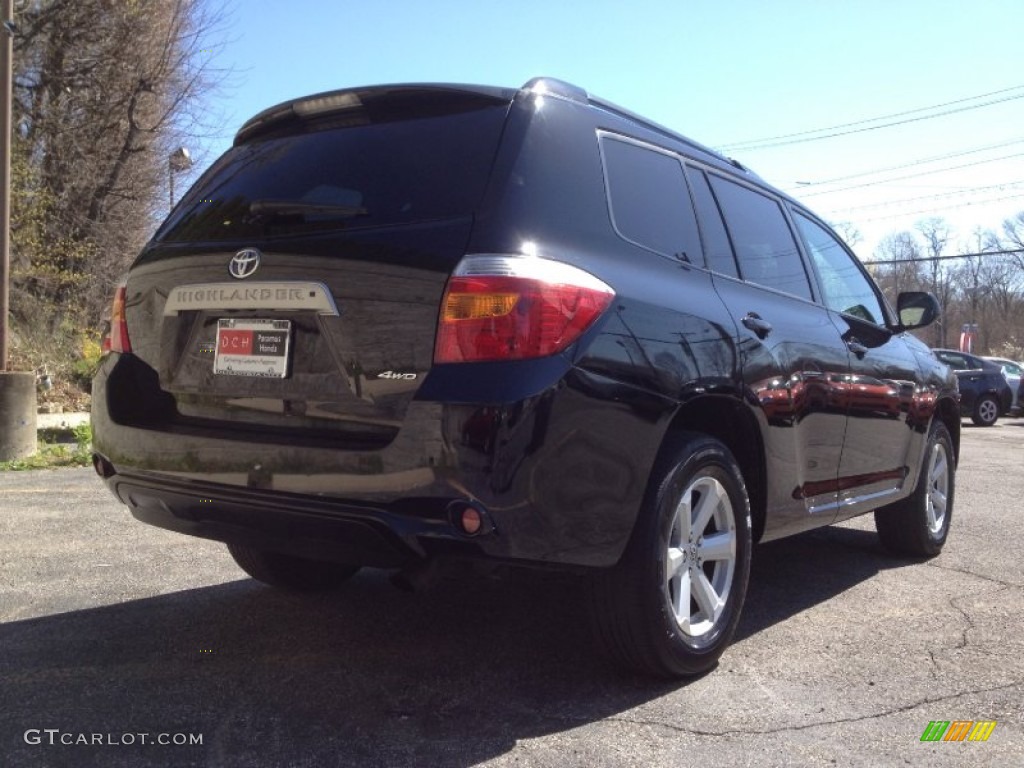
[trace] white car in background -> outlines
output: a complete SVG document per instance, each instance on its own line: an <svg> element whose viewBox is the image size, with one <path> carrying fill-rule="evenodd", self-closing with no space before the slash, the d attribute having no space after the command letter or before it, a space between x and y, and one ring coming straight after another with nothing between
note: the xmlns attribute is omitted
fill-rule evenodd
<svg viewBox="0 0 1024 768"><path fill-rule="evenodd" d="M1011 407L1011 411L1017 411L1021 408L1020 397L1020 390L1022 375L1024 372L1024 364L1003 358L995 357L984 358L1000 365L1004 376L1010 386L1013 396Z"/></svg>

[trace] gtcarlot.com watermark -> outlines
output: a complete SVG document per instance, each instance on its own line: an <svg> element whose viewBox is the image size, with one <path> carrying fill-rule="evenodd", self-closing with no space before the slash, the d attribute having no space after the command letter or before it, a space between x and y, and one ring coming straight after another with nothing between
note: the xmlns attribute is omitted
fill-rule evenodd
<svg viewBox="0 0 1024 768"><path fill-rule="evenodd" d="M199 733L136 732L106 733L65 731L61 729L48 728L26 730L23 737L26 744L32 745L65 746L132 746L136 745L157 746L201 746L203 742L203 734Z"/></svg>

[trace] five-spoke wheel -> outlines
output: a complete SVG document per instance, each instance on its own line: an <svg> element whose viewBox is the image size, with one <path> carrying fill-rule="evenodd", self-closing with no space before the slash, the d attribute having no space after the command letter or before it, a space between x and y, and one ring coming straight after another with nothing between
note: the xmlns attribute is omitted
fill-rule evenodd
<svg viewBox="0 0 1024 768"><path fill-rule="evenodd" d="M953 511L955 484L955 455L951 436L947 428L941 421L935 420L931 426L920 475L913 494L905 499L877 510L875 514L876 528L882 545L894 552L920 557L929 557L939 554L947 538Z"/></svg>
<svg viewBox="0 0 1024 768"><path fill-rule="evenodd" d="M618 662L643 673L671 677L701 674L714 666L736 629L745 595L750 563L751 535L749 504L742 474L730 451L719 441L703 435L682 433L669 437L656 464L634 534L619 564L596 575L591 592L591 613L596 632L607 652Z"/></svg>
<svg viewBox="0 0 1024 768"><path fill-rule="evenodd" d="M684 490L676 507L667 553L666 579L669 598L675 618L683 634L696 647L700 647L719 621L726 606L736 569L736 530L733 507L725 487L713 476L700 476Z"/></svg>

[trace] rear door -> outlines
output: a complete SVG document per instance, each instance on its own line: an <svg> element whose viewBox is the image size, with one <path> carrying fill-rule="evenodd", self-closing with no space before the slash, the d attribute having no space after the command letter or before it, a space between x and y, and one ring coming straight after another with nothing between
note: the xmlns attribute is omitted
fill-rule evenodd
<svg viewBox="0 0 1024 768"><path fill-rule="evenodd" d="M158 373L160 387L173 396L178 422L257 434L331 440L333 445L367 447L387 442L396 432L431 363L438 310L446 279L466 250L475 211L487 184L510 101L499 93L455 89L405 87L346 92L308 99L249 122L236 142L185 197L132 268L128 284L127 319L133 352Z"/></svg>
<svg viewBox="0 0 1024 768"><path fill-rule="evenodd" d="M759 407L764 423L769 512L764 538L776 538L832 520L838 501L837 476L846 425L846 411L836 395L836 375L848 372L848 352L826 309L815 302L811 284L791 229L778 201L754 188L692 166L688 170L694 192L709 267L715 271L714 285L732 312L738 328L744 389Z"/></svg>

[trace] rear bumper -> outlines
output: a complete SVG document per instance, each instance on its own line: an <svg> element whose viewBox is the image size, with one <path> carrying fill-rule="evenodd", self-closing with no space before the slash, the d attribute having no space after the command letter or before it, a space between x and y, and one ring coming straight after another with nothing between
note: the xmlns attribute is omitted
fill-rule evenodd
<svg viewBox="0 0 1024 768"><path fill-rule="evenodd" d="M186 534L352 564L393 567L436 556L478 557L527 564L602 567L616 563L629 540L662 435L673 412L673 404L649 393L566 366L555 383L515 400L484 405L421 399L411 404L396 438L382 449L362 450L264 442L253 435L214 435L183 432L158 422L126 423L112 419L109 397L130 395L123 383L110 387L118 362L106 360L93 384L93 446L101 459L107 486L138 520ZM484 509L494 528L472 538L450 521L450 505L472 503ZM447 388L437 379L429 391L435 398ZM497 371L496 381L517 378ZM455 371L454 380L465 380L465 371Z"/></svg>
<svg viewBox="0 0 1024 768"><path fill-rule="evenodd" d="M378 507L356 505L273 491L241 489L221 484L182 481L157 474L113 474L104 480L115 496L130 509L133 516L143 522L180 533L227 542L238 543L310 558L379 567L399 567L433 554L431 542L456 544L446 549L479 556L479 549L464 537L445 519L415 518Z"/></svg>

